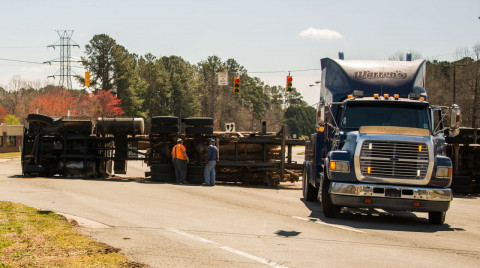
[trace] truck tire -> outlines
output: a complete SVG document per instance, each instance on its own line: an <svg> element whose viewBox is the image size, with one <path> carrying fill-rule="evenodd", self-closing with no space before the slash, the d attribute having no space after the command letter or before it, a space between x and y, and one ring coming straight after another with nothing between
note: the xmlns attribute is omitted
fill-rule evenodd
<svg viewBox="0 0 480 268"><path fill-rule="evenodd" d="M54 120L52 117L39 114L29 114L27 117L27 121L33 123L42 123L49 127L54 125Z"/></svg>
<svg viewBox="0 0 480 268"><path fill-rule="evenodd" d="M151 174L160 173L173 173L174 171L174 169L173 164L158 164L150 166Z"/></svg>
<svg viewBox="0 0 480 268"><path fill-rule="evenodd" d="M213 134L213 127L186 127L185 129L185 133L188 134L205 134L209 135Z"/></svg>
<svg viewBox="0 0 480 268"><path fill-rule="evenodd" d="M140 135L144 133L145 124L143 118L135 118L131 117L129 118L117 117L113 118L99 117L96 124L97 133L108 134L117 134L117 133L134 135L133 134Z"/></svg>
<svg viewBox="0 0 480 268"><path fill-rule="evenodd" d="M177 125L179 120L178 121L178 117L172 116L155 116L151 118L151 124L154 125Z"/></svg>
<svg viewBox="0 0 480 268"><path fill-rule="evenodd" d="M316 200L318 193L318 189L309 183L309 181L311 174L311 167L309 164L305 164L302 176L302 188L303 196L306 201L316 201Z"/></svg>
<svg viewBox="0 0 480 268"><path fill-rule="evenodd" d="M176 125L152 125L151 128L151 133L154 134L170 134L177 133L178 131L178 126Z"/></svg>
<svg viewBox="0 0 480 268"><path fill-rule="evenodd" d="M93 132L93 123L91 119L73 119L69 118L71 119L62 119L63 129L64 131L69 132L79 132L91 135Z"/></svg>
<svg viewBox="0 0 480 268"><path fill-rule="evenodd" d="M174 173L152 173L151 176L150 180L156 182L175 182L176 178Z"/></svg>
<svg viewBox="0 0 480 268"><path fill-rule="evenodd" d="M204 171L205 167L203 166L187 166L187 176L192 175L199 175L203 176L204 175Z"/></svg>
<svg viewBox="0 0 480 268"><path fill-rule="evenodd" d="M436 212L428 212L428 218L429 224L440 225L444 224L446 215L446 211L439 212L435 211Z"/></svg>
<svg viewBox="0 0 480 268"><path fill-rule="evenodd" d="M468 176L453 176L452 179L452 185L469 185L471 184L473 180L472 177Z"/></svg>
<svg viewBox="0 0 480 268"><path fill-rule="evenodd" d="M186 118L183 120L186 125L199 126L209 126L213 125L214 121L213 118L205 117L193 117L189 118Z"/></svg>
<svg viewBox="0 0 480 268"><path fill-rule="evenodd" d="M341 207L332 204L329 192L330 187L331 183L327 178L323 178L322 183L322 185L321 190L322 188L321 197L321 202L324 215L327 218L336 218L340 211Z"/></svg>
<svg viewBox="0 0 480 268"><path fill-rule="evenodd" d="M188 183L195 184L202 184L204 181L204 175L192 174L188 174L187 172L187 179Z"/></svg>
<svg viewBox="0 0 480 268"><path fill-rule="evenodd" d="M43 176L47 176L49 171L50 170L46 167L38 165L25 165L23 168L23 174L26 175L32 175Z"/></svg>

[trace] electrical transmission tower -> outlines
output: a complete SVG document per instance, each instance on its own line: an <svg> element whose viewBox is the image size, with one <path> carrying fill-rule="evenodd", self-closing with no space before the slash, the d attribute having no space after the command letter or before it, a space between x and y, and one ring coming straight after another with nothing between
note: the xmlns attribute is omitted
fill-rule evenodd
<svg viewBox="0 0 480 268"><path fill-rule="evenodd" d="M60 62L60 68L59 72L54 75L48 77L53 77L55 80L55 75L58 75L60 77L59 82L59 87L67 88L68 89L72 89L72 83L71 76L72 78L71 67L71 61L72 63L71 54L71 47L79 47L79 45L74 42L71 38L73 34L74 30L56 30L60 38L54 45L50 45L46 47L60 47L60 58L45 62L51 64L51 62Z"/></svg>

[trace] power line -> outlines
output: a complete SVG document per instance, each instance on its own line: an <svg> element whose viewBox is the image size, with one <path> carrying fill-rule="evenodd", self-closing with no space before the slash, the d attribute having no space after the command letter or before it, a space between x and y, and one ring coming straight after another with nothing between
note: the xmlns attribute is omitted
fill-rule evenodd
<svg viewBox="0 0 480 268"><path fill-rule="evenodd" d="M39 48L44 48L47 46L0 46L0 49L22 49Z"/></svg>
<svg viewBox="0 0 480 268"><path fill-rule="evenodd" d="M41 62L27 61L23 60L13 59L0 58L0 62L1 61L18 62L21 63L38 64L42 64L40 65L47 64L54 66L60 66L60 64L52 64L52 62ZM70 66L73 68L85 69L84 67L80 66ZM70 63L79 63L82 61L73 61Z"/></svg>
<svg viewBox="0 0 480 268"><path fill-rule="evenodd" d="M38 64L42 64L42 65L45 63L40 62L26 61L22 60L10 59L0 58L0 60L4 61L17 62L25 63Z"/></svg>

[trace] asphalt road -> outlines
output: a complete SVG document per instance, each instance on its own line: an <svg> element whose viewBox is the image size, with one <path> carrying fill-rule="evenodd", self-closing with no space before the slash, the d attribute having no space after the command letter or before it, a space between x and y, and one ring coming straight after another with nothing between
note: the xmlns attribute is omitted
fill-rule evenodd
<svg viewBox="0 0 480 268"><path fill-rule="evenodd" d="M54 178L22 178L19 158L5 160L0 158L0 200L17 202L41 209L54 211L75 218L82 226L80 230L97 240L119 248L130 258L153 267L369 267L479 267L480 259L480 200L479 196L455 198L447 215L446 224L440 226L428 225L427 214L402 212L392 213L380 211L345 210L338 219L324 219L319 203L304 202L301 196L301 184L284 184L279 189L257 188L221 184L214 187L191 185L179 185L120 180L93 180Z"/></svg>

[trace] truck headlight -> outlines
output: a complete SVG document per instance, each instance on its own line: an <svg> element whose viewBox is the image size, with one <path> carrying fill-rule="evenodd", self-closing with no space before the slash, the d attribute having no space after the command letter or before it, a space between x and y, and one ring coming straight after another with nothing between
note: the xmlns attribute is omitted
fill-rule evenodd
<svg viewBox="0 0 480 268"><path fill-rule="evenodd" d="M330 163L329 167L330 171L339 172L349 173L350 171L350 163L347 161L339 161L331 160Z"/></svg>
<svg viewBox="0 0 480 268"><path fill-rule="evenodd" d="M437 167L436 177L439 178L451 178L452 176L452 167L448 167L441 166Z"/></svg>

